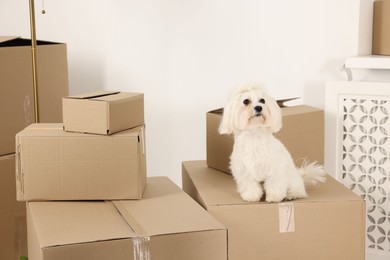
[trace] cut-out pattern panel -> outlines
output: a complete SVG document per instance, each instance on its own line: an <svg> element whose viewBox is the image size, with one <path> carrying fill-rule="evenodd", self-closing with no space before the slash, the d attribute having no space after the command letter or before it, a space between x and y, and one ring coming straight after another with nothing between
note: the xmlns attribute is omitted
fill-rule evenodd
<svg viewBox="0 0 390 260"><path fill-rule="evenodd" d="M342 120L340 127L342 138L340 138L342 149L341 153L342 159L340 162L341 174L340 178L344 185L365 199L367 212L366 227L366 247L370 250L380 251L381 254L390 255L390 118L390 99L385 96L340 95L339 100Z"/></svg>

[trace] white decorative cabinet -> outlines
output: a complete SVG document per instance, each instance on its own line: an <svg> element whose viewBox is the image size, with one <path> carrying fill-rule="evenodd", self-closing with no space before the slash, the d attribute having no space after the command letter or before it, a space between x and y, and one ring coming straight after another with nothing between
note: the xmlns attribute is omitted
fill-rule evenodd
<svg viewBox="0 0 390 260"><path fill-rule="evenodd" d="M328 173L364 199L366 203L366 260L379 260L390 259L390 83L372 82L362 82L345 81L341 82L327 82L326 87L325 118L325 167Z"/></svg>

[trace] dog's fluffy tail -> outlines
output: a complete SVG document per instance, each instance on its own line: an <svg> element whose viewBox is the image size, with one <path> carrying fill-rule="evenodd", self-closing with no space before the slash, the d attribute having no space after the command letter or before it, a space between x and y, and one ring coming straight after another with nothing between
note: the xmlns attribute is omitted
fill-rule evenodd
<svg viewBox="0 0 390 260"><path fill-rule="evenodd" d="M325 171L323 167L323 165L321 165L316 162L309 163L305 160L302 165L299 169L301 175L304 181L305 186L311 185L315 185L319 183L324 183L326 180Z"/></svg>

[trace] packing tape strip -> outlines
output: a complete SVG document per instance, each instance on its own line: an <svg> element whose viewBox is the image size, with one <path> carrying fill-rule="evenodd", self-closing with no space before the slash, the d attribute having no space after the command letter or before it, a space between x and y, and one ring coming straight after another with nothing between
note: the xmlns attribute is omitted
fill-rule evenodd
<svg viewBox="0 0 390 260"><path fill-rule="evenodd" d="M133 250L134 260L149 260L151 259L150 248L150 237L135 237L132 239L133 243Z"/></svg>
<svg viewBox="0 0 390 260"><path fill-rule="evenodd" d="M143 148L142 152L142 155L145 155L146 151L145 137L145 127L142 127L141 131L140 132L142 144L142 150Z"/></svg>
<svg viewBox="0 0 390 260"><path fill-rule="evenodd" d="M33 123L33 116L31 112L31 105L30 96L28 95L26 95L24 99L23 108L24 112L25 126L27 126Z"/></svg>
<svg viewBox="0 0 390 260"><path fill-rule="evenodd" d="M295 232L295 224L294 207L293 203L280 203L279 206L279 233Z"/></svg>
<svg viewBox="0 0 390 260"><path fill-rule="evenodd" d="M22 171L21 162L21 147L18 143L16 146L16 158L15 156L16 164L16 182L17 186L24 195L24 176Z"/></svg>

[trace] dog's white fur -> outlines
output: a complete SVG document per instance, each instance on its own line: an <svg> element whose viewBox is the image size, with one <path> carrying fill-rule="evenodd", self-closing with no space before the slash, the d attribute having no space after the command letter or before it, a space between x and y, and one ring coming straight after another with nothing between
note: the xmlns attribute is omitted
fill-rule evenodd
<svg viewBox="0 0 390 260"><path fill-rule="evenodd" d="M282 125L282 119L281 110L274 98L270 97L266 92L264 88L257 84L248 84L239 88L231 97L224 109L223 116L219 129L220 134L234 134L234 142L233 151L230 158L230 168L237 184L237 190L244 201L259 201L262 197L265 190L266 202L279 202L285 199L289 200L306 197L307 196L305 184L314 184L325 181L325 174L322 166L315 163L305 164L300 168L296 167L290 154L283 144L272 135L281 129Z"/></svg>

